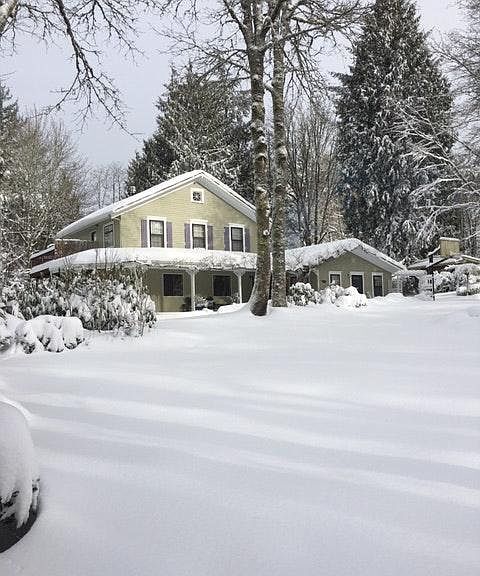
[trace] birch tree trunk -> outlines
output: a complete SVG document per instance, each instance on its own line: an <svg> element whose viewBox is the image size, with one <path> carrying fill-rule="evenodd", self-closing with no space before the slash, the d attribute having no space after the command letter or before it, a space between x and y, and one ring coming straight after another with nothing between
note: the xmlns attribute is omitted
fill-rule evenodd
<svg viewBox="0 0 480 576"><path fill-rule="evenodd" d="M274 209L272 235L272 306L277 307L287 307L286 294L285 247L285 219L287 184L287 154L286 143L284 91L285 87L285 62L283 32L283 15L278 21L273 36L273 76L272 99L274 130L273 129L274 149L275 173L274 198Z"/></svg>
<svg viewBox="0 0 480 576"><path fill-rule="evenodd" d="M6 0L0 3L0 39L6 26L9 18L13 15L16 9L18 4L18 0Z"/></svg>

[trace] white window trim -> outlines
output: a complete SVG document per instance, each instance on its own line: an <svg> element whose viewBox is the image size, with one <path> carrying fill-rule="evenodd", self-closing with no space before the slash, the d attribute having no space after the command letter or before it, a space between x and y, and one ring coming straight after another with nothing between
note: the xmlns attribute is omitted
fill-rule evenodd
<svg viewBox="0 0 480 576"><path fill-rule="evenodd" d="M191 188L190 190L190 194L191 202L197 204L202 204L205 202L205 198L204 191L202 188ZM201 200L198 201L193 199L193 196L194 192L200 192L201 194Z"/></svg>
<svg viewBox="0 0 480 576"><path fill-rule="evenodd" d="M234 228L241 228L243 231L243 248L242 252L245 252L246 247L245 238L245 225L241 224L231 223L228 224L229 228L229 239L230 251L233 251L232 246L232 240L231 229Z"/></svg>
<svg viewBox="0 0 480 576"><path fill-rule="evenodd" d="M147 225L147 245L150 249L151 245L150 221L162 221L164 226L164 248L168 247L167 234L167 219L164 217L152 216L148 216L146 217Z"/></svg>
<svg viewBox="0 0 480 576"><path fill-rule="evenodd" d="M206 220L200 220L196 219L198 220L190 220L190 245L191 249L204 250L208 250L208 221ZM194 248L193 243L193 225L203 225L205 228L205 248Z"/></svg>
<svg viewBox="0 0 480 576"><path fill-rule="evenodd" d="M351 271L349 276L350 278L350 286L352 286L352 276L355 275L361 275L363 280L362 281L363 287L363 291L364 295L366 293L365 278L365 274L364 272L356 271Z"/></svg>
<svg viewBox="0 0 480 576"><path fill-rule="evenodd" d="M384 276L385 275L381 272L372 272L372 279L371 277L372 283L372 297L375 297L374 290L374 282L373 280L374 276L381 276L382 280L382 296L385 296Z"/></svg>
<svg viewBox="0 0 480 576"><path fill-rule="evenodd" d="M329 271L328 274L328 283L329 287L332 283L331 278L332 273L340 276L340 283L339 285L341 288L342 284L342 272L340 271Z"/></svg>
<svg viewBox="0 0 480 576"><path fill-rule="evenodd" d="M113 220L103 225L103 247L106 247L105 238L105 228L109 226L113 227L112 228L112 246L109 247L114 247L115 243L115 232Z"/></svg>

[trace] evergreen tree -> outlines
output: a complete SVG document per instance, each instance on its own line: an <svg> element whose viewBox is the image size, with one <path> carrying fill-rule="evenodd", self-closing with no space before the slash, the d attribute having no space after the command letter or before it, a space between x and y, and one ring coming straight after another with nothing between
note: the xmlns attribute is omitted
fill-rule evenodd
<svg viewBox="0 0 480 576"><path fill-rule="evenodd" d="M166 93L158 102L157 128L153 136L145 141L141 153L137 152L128 169L127 188L130 194L141 191L166 179L191 170L204 169L247 197L252 197L253 189L250 165L251 161L248 124L246 118L248 102L246 94L239 90L236 82L224 74L211 78L195 72L190 64L182 73L173 69Z"/></svg>
<svg viewBox="0 0 480 576"><path fill-rule="evenodd" d="M414 4L411 0L377 0L366 17L363 30L353 49L354 61L349 73L340 77L342 82L337 108L339 119L338 157L340 166L339 191L343 199L345 222L350 233L397 258L420 253L433 242L439 224L427 226L428 207L441 201L446 192L439 183L453 142L450 119L452 100L447 82L428 48L426 35L420 28ZM428 154L419 153L421 149L428 150Z"/></svg>

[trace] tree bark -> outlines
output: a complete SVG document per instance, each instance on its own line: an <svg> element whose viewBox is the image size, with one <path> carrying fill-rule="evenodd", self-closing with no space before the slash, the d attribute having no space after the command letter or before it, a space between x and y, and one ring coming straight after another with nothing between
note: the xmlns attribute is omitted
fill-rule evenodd
<svg viewBox="0 0 480 576"><path fill-rule="evenodd" d="M267 147L265 135L264 72L264 53L257 45L251 48L249 53L251 97L252 137L254 152L254 175L257 233L257 261L255 281L250 301L250 309L253 315L262 316L266 314L270 287L270 239L269 204L267 180Z"/></svg>
<svg viewBox="0 0 480 576"><path fill-rule="evenodd" d="M9 19L14 13L17 8L18 0L7 0L0 4L0 39Z"/></svg>
<svg viewBox="0 0 480 576"><path fill-rule="evenodd" d="M286 294L285 246L285 216L287 185L287 161L284 90L285 86L285 66L284 43L282 39L283 18L280 18L276 27L273 42L273 75L272 98L274 129L273 133L274 145L275 173L274 200L274 214L272 232L272 304L275 307L287 307Z"/></svg>

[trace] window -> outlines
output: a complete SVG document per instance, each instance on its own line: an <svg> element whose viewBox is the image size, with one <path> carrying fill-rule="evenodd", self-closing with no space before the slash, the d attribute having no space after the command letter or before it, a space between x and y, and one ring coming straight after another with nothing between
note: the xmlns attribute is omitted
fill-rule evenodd
<svg viewBox="0 0 480 576"><path fill-rule="evenodd" d="M149 220L150 247L165 247L165 225L163 220Z"/></svg>
<svg viewBox="0 0 480 576"><path fill-rule="evenodd" d="M384 296L383 289L383 274L378 273L380 274L372 274L373 294L374 297L380 296Z"/></svg>
<svg viewBox="0 0 480 576"><path fill-rule="evenodd" d="M351 273L351 285L357 289L360 294L364 294L364 282L363 273Z"/></svg>
<svg viewBox="0 0 480 576"><path fill-rule="evenodd" d="M244 231L243 227L238 227L230 226L231 247L231 251L237 251L244 252Z"/></svg>
<svg viewBox="0 0 480 576"><path fill-rule="evenodd" d="M192 248L206 248L206 224L198 224L192 223Z"/></svg>
<svg viewBox="0 0 480 576"><path fill-rule="evenodd" d="M91 241L92 243L96 243L97 239L97 233L95 229L93 232L92 230L90 237L91 237Z"/></svg>
<svg viewBox="0 0 480 576"><path fill-rule="evenodd" d="M213 295L223 297L227 296L231 296L231 276L213 276Z"/></svg>
<svg viewBox="0 0 480 576"><path fill-rule="evenodd" d="M334 285L341 286L341 272L329 272L329 285L336 284Z"/></svg>
<svg viewBox="0 0 480 576"><path fill-rule="evenodd" d="M108 248L109 247L113 247L113 223L109 223L109 224L104 225L104 247Z"/></svg>
<svg viewBox="0 0 480 576"><path fill-rule="evenodd" d="M192 190L191 198L192 202L197 203L203 203L203 190Z"/></svg>
<svg viewBox="0 0 480 576"><path fill-rule="evenodd" d="M183 296L183 274L163 274L164 292L164 296Z"/></svg>

